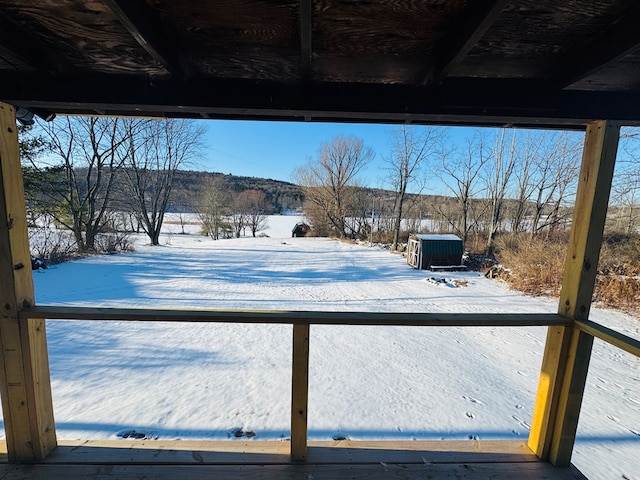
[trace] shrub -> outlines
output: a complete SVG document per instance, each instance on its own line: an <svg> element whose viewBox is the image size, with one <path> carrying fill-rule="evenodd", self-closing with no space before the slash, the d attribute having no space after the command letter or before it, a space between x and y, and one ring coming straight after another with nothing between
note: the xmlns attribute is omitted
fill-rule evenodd
<svg viewBox="0 0 640 480"><path fill-rule="evenodd" d="M96 237L96 253L105 253L112 254L122 252L128 252L133 251L133 246L130 240L130 234L126 232L111 232L107 233L102 233Z"/></svg>
<svg viewBox="0 0 640 480"><path fill-rule="evenodd" d="M559 295L561 287L566 248L566 242L559 242L537 237L532 238L527 234L516 234L514 235L501 235L496 240L496 256L500 263L510 271L509 284L516 289L532 295Z"/></svg>
<svg viewBox="0 0 640 480"><path fill-rule="evenodd" d="M568 240L567 235L561 232L550 236L531 238L528 234L502 235L496 239L496 258L509 271L509 276L502 276L513 288L531 295L546 295L557 296L560 292ZM607 306L630 312L640 313L640 235L611 234L605 237L601 250L598 273L594 291L593 300Z"/></svg>
<svg viewBox="0 0 640 480"><path fill-rule="evenodd" d="M594 299L599 302L607 306L630 312L640 312L640 308L638 304L640 297L640 277L632 277L617 275L599 275L597 279Z"/></svg>
<svg viewBox="0 0 640 480"><path fill-rule="evenodd" d="M68 260L77 256L77 250L74 238L68 230L60 230L52 227L53 223L50 217L42 216L35 225L28 230L30 249L33 256L44 259L46 263L50 265L60 263Z"/></svg>
<svg viewBox="0 0 640 480"><path fill-rule="evenodd" d="M600 253L599 267L594 296L595 300L605 305L632 312L640 313L640 236L615 233L606 236Z"/></svg>

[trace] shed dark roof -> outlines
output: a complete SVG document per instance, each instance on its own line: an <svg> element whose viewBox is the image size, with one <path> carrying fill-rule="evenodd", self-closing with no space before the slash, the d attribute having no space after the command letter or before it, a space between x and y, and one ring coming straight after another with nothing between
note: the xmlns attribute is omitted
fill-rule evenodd
<svg viewBox="0 0 640 480"><path fill-rule="evenodd" d="M423 0L0 0L0 100L26 107L45 108L60 113L151 115L209 118L257 118L295 120L401 122L500 125L581 125L590 119L607 118L637 125L640 121L640 4L635 0Z"/></svg>
<svg viewBox="0 0 640 480"><path fill-rule="evenodd" d="M445 241L462 242L461 238L454 234L411 234L410 237L414 237L421 240L426 241Z"/></svg>

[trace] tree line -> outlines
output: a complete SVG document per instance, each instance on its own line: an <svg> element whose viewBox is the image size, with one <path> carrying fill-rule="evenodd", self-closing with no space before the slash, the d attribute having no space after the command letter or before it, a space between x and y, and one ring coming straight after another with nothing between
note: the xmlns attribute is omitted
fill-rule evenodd
<svg viewBox="0 0 640 480"><path fill-rule="evenodd" d="M105 232L117 232L123 228L147 233L152 244L157 244L166 212L198 212L204 233L214 238L257 234L264 228L267 215L301 207L317 235L385 241L397 250L410 231L452 232L466 241L482 239L485 251L492 251L496 236L504 232L525 233L533 238L566 228L570 220L584 134L575 132L502 129L475 129L467 138L452 140L450 128L403 125L390 132L387 152L375 152L360 139L342 134L320 145L316 157L294 171L294 183L187 170L205 155L203 124L189 120L120 119L104 117L64 117L30 132L21 127L20 143L29 216L33 226L50 222L72 232L75 248L81 252L111 249L119 246L99 244ZM635 233L640 223L640 171L637 167L640 150L640 134L629 128L624 133L608 223L620 231ZM359 177L376 155L382 156L380 189L364 185ZM118 244L117 234L108 241Z"/></svg>
<svg viewBox="0 0 640 480"><path fill-rule="evenodd" d="M410 231L450 232L459 235L466 243L470 236L483 237L488 252L493 249L495 237L502 232L528 232L532 237L566 227L569 220L579 168L583 135L578 133L501 129L496 132L478 129L463 142L453 143L448 136L450 129L439 127L401 126L392 131L389 141L389 150L383 157L384 171L383 188L376 191L364 187L357 177L375 155L359 138L339 136L323 144L316 157L296 170L295 179L305 193L304 211L318 235L331 235L341 238L386 239L396 250ZM440 195L424 195L439 184Z"/></svg>
<svg viewBox="0 0 640 480"><path fill-rule="evenodd" d="M247 230L255 236L265 225L265 216L281 209L301 206L300 193L288 183L265 180L257 181L250 187L245 179L218 174L185 171L204 155L203 137L206 130L200 124L191 120L172 119L162 120L97 117L62 117L53 122L40 124L38 130L20 127L20 144L28 217L38 235L51 235L51 225L72 233L73 241L60 248L82 252L111 251L127 248L125 232L145 232L153 246L158 244L166 212L198 212L203 219L209 218L209 199L215 189L220 190L219 219L225 227L218 230L220 235L239 235ZM209 226L203 221L207 234Z"/></svg>

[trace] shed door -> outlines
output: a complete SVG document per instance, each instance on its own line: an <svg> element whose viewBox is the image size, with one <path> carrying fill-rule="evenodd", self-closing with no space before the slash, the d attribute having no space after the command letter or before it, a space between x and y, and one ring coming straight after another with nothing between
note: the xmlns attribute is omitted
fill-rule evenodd
<svg viewBox="0 0 640 480"><path fill-rule="evenodd" d="M408 242L407 263L415 268L419 269L421 268L420 261L420 242L410 238Z"/></svg>

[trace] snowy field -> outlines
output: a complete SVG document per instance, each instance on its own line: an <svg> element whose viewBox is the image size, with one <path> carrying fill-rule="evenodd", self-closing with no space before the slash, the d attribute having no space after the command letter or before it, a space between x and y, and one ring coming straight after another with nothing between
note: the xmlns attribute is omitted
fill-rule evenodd
<svg viewBox="0 0 640 480"><path fill-rule="evenodd" d="M135 253L95 257L55 266L34 274L37 301L41 304L152 307L405 312L555 312L556 301L526 297L474 272L445 274L447 279L467 281L467 286L457 287L425 281L434 274L409 268L404 258L380 249L315 238L291 238L291 229L299 218L283 216L269 218L268 238L246 238L214 241L194 234L180 235L180 225L168 225L161 246L149 247L140 236ZM292 326L284 325L184 324L159 323L48 321L49 349L57 431L60 439L113 439L133 431L148 438L187 439L277 439L289 437ZM308 433L311 440L350 439L526 439L533 408L546 328L468 328L311 326ZM596 340L573 461L590 478L640 480L640 359ZM634 318L606 310L594 310L591 318L639 338L640 322Z"/></svg>

